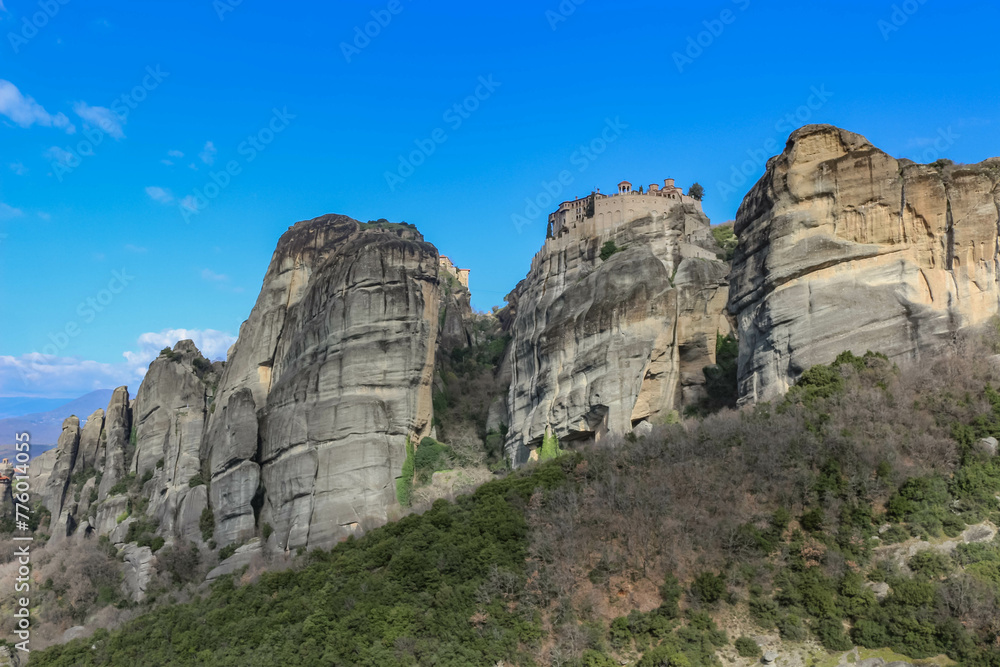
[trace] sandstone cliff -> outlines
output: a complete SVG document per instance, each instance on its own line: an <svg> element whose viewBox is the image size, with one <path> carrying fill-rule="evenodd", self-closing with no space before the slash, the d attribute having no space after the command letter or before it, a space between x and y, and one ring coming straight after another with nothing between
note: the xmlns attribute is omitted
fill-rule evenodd
<svg viewBox="0 0 1000 667"><path fill-rule="evenodd" d="M945 161L926 166L892 158L860 136L833 126L805 126L792 134L783 153L769 161L766 172L742 202L735 226L739 241L734 260L728 306L738 322L740 349L739 382L742 401L765 400L785 392L803 370L817 363L829 363L842 351L879 351L897 359L917 359L952 340L956 330L983 322L998 312L998 212L1000 208L1000 158L973 166L953 165Z"/></svg>
<svg viewBox="0 0 1000 667"><path fill-rule="evenodd" d="M353 532L365 519L384 520L395 499L395 480L403 466L406 438L418 440L431 432L431 386L439 318L438 253L414 228L404 225L365 225L344 216L326 216L294 225L279 241L257 303L231 352L202 449L210 471L210 502L216 517L215 539L220 545L246 541L265 523L272 528L271 549L326 546Z"/></svg>
<svg viewBox="0 0 1000 667"><path fill-rule="evenodd" d="M728 264L718 260L709 222L698 204L686 201L666 214L639 219L590 236L569 226L555 238L550 237L534 259L529 274L508 297L509 311L505 316L513 338L506 361L511 384L507 395L508 455L515 464L525 462L550 428L561 441L598 439L608 432L624 434L643 421L665 420L671 412L702 399L703 368L715 362L716 335L730 333L725 311ZM622 250L602 261L601 250L609 240Z"/></svg>
<svg viewBox="0 0 1000 667"><path fill-rule="evenodd" d="M93 534L109 536L126 556L122 566L126 591L133 600L141 600L157 566L155 552L162 544L195 544L202 548L247 543L241 554L295 550L300 547L329 546L358 529L363 522L383 523L396 502L396 480L403 466L407 439L417 442L432 433L432 383L437 354L470 345L473 337L469 291L440 266L438 253L412 226L384 222L364 224L343 216L326 216L294 225L281 237L264 280L260 296L225 364L208 362L190 341L182 341L153 361L133 401L126 386L115 390L107 409L94 412L81 430L77 417L67 418L57 447L31 462L39 500L52 512L52 537L77 539Z"/></svg>

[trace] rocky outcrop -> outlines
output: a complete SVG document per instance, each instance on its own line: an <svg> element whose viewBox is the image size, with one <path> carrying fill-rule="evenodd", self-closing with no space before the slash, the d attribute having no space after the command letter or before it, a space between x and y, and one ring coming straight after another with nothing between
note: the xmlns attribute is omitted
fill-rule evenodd
<svg viewBox="0 0 1000 667"><path fill-rule="evenodd" d="M697 203L687 199L664 215L641 218L592 235L567 227L535 256L529 274L507 298L510 312L505 315L513 339L508 352L510 387L507 397L508 455L514 463L524 463L549 429L561 440L596 440L610 432L624 434L641 421L665 419L670 412L701 400L705 378L702 370L715 362L716 335L731 331L725 312L728 265L715 257L718 249L710 233L710 223ZM601 250L610 240L620 251L602 261Z"/></svg>
<svg viewBox="0 0 1000 667"><path fill-rule="evenodd" d="M78 455L74 467L74 473L98 468L100 463L98 457L102 444L101 435L104 429L105 411L99 408L88 417L81 431Z"/></svg>
<svg viewBox="0 0 1000 667"><path fill-rule="evenodd" d="M211 468L210 502L217 519L214 539L221 545L247 541L264 522L274 528L276 549L332 545L366 518L384 519L395 500L395 482L404 461L406 438L419 439L431 433L431 385L439 320L438 253L411 225L362 224L344 216L326 216L294 225L279 241L257 302L230 354L203 446Z"/></svg>
<svg viewBox="0 0 1000 667"><path fill-rule="evenodd" d="M218 377L215 369L190 340L182 340L171 350L166 350L152 362L135 399L134 416L137 447L129 471L141 479L153 475L147 485L156 492L151 494L147 514L156 521L162 535L200 539L197 523L199 515L206 505L204 488L198 493L196 476L202 476L201 444Z"/></svg>
<svg viewBox="0 0 1000 667"><path fill-rule="evenodd" d="M109 490L124 478L130 461L129 451L132 428L132 414L127 386L115 389L106 412L105 429L102 438L104 452L101 458L104 464L102 470L102 478L99 490L99 498L103 501L108 495Z"/></svg>
<svg viewBox="0 0 1000 667"><path fill-rule="evenodd" d="M735 231L739 238L732 269L729 308L739 324L739 388L743 401L766 400L785 392L801 373L814 364L831 362L841 351L879 351L895 359L916 360L950 342L958 330L986 321L1000 310L997 245L1000 204L1000 158L972 166L953 165L945 161L926 166L892 158L859 135L830 126L813 125L793 132L783 153L769 161L766 173L747 195L738 212Z"/></svg>
<svg viewBox="0 0 1000 667"><path fill-rule="evenodd" d="M122 549L122 590L130 600L137 603L143 601L146 597L146 593L155 571L155 558L150 548L129 544Z"/></svg>
<svg viewBox="0 0 1000 667"><path fill-rule="evenodd" d="M42 491L42 504L52 513L53 529L53 537L62 537L72 530L72 526L66 526L69 518L63 511L71 476L77 457L80 440L80 432L79 419L74 415L65 420L56 446L53 464Z"/></svg>

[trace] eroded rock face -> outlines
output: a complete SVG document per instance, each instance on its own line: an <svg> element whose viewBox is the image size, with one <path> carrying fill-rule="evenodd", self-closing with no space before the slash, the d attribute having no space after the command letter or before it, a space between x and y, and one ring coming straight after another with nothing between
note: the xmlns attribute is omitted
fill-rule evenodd
<svg viewBox="0 0 1000 667"><path fill-rule="evenodd" d="M105 411L102 409L98 409L88 417L84 426L81 431L80 442L77 458L74 467L74 472L98 468L98 456L102 445L101 436L104 429Z"/></svg>
<svg viewBox="0 0 1000 667"><path fill-rule="evenodd" d="M740 394L743 401L766 400L784 392L804 370L816 364L831 362L842 351L879 351L895 359L917 359L948 343L959 329L984 322L999 311L997 240L999 203L1000 158L972 166L920 165L890 157L859 135L830 126L806 126L792 134L783 153L769 161L766 173L743 200L734 229L739 238L731 276L729 308L738 321Z"/></svg>
<svg viewBox="0 0 1000 667"><path fill-rule="evenodd" d="M99 500L103 500L108 496L108 491L124 477L129 463L126 459L128 452L132 427L132 412L127 387L118 387L113 393L105 418L105 432L102 436L104 453L102 459L104 463L102 479L99 490Z"/></svg>
<svg viewBox="0 0 1000 667"><path fill-rule="evenodd" d="M404 461L406 437L420 438L431 433L431 385L439 317L438 252L411 227L402 225L363 225L345 216L326 216L294 225L279 241L257 302L230 354L203 446L211 465L211 504L217 518L215 540L221 545L248 540L264 522L274 528L276 549L328 546L350 532L350 525L371 517L383 519L395 499L395 482Z"/></svg>
<svg viewBox="0 0 1000 667"><path fill-rule="evenodd" d="M62 430L57 442L52 467L42 492L42 503L51 512L53 525L53 538L64 537L67 533L67 516L63 511L63 506L66 499L66 493L77 457L80 440L80 431L79 420L76 416L72 416L63 421Z"/></svg>
<svg viewBox="0 0 1000 667"><path fill-rule="evenodd" d="M698 205L686 202L666 215L643 218L589 237L571 230L550 239L533 260L530 273L507 298L513 317L508 329L513 338L507 359L511 380L507 400L509 418L508 455L515 464L524 462L549 428L562 440L599 439L608 432L626 434L641 420L656 420L701 398L704 381L703 368L715 362L716 334L728 334L731 328L725 313L728 265L717 259L708 221ZM602 261L599 255L607 240L623 250Z"/></svg>
<svg viewBox="0 0 1000 667"><path fill-rule="evenodd" d="M192 509L182 510L188 496L195 489L189 485L202 470L200 451L210 403L218 378L213 367L190 340L182 340L167 354L163 354L152 362L135 399L136 452L130 464L130 471L141 479L151 474L146 495L151 499L147 514L155 520L164 536L198 536L196 515L193 525L181 522L182 515L189 523Z"/></svg>

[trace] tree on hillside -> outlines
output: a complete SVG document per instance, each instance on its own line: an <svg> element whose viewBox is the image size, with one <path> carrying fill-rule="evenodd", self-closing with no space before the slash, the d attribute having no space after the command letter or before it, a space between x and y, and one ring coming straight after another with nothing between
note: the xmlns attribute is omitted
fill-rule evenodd
<svg viewBox="0 0 1000 667"><path fill-rule="evenodd" d="M690 187L688 191L687 195L697 200L701 201L704 196L704 188L699 183L695 182Z"/></svg>

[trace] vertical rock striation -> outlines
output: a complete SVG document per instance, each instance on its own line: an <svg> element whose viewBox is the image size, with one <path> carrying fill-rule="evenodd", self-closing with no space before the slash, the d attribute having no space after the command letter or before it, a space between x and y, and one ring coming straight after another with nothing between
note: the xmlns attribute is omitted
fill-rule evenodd
<svg viewBox="0 0 1000 667"><path fill-rule="evenodd" d="M369 518L384 520L395 499L395 480L402 466L407 438L419 439L430 433L432 416L431 387L439 317L438 253L412 226L392 224L362 224L344 216L326 216L294 225L279 241L257 302L233 349L220 384L216 410L210 419L204 445L211 472L211 505L217 517L215 537L219 544L247 541L264 522L273 527L272 547L282 549L331 545Z"/></svg>
<svg viewBox="0 0 1000 667"><path fill-rule="evenodd" d="M511 380L507 400L509 427L507 451L514 464L526 461L550 428L561 440L598 439L608 432L627 433L639 422L666 418L672 411L699 401L703 394L703 368L715 362L716 335L731 332L725 312L728 265L717 259L709 222L698 203L686 197L666 212L606 228L595 234L586 233L587 225L564 227L556 237L550 236L534 259L529 274L507 298L511 313L505 316L513 340L506 356ZM602 261L601 249L609 240L622 250Z"/></svg>
<svg viewBox="0 0 1000 667"><path fill-rule="evenodd" d="M739 238L731 276L729 307L738 323L740 345L739 382L743 401L767 400L782 393L811 365L831 362L841 351L879 351L897 359L916 359L950 342L958 329L983 322L998 312L998 228L1000 205L1000 158L969 166L942 161L929 166L892 158L859 135L832 126L814 125L793 132L783 153L769 161L766 173L743 200L734 229Z"/></svg>

